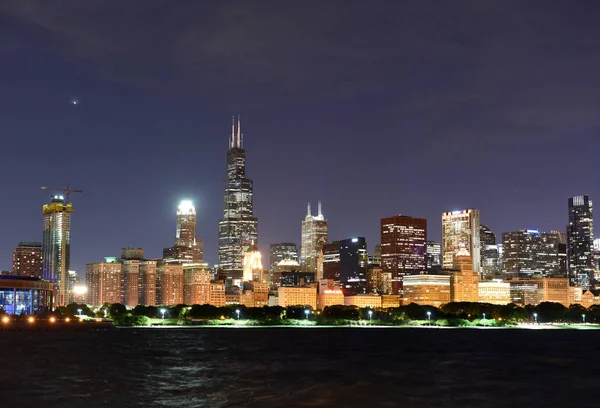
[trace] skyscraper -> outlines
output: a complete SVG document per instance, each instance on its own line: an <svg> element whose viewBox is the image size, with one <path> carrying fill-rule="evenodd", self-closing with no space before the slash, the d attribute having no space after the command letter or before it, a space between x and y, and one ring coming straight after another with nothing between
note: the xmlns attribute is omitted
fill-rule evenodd
<svg viewBox="0 0 600 408"><path fill-rule="evenodd" d="M70 268L70 228L71 214L73 211L72 204L66 202L64 196L57 195L52 197L50 203L43 206L44 221L43 234L42 269L42 277L54 283L56 290L56 306L63 306L68 304L70 300L70 293L68 272Z"/></svg>
<svg viewBox="0 0 600 408"><path fill-rule="evenodd" d="M177 222L175 242L175 246L163 249L163 257L167 263L201 263L203 260L203 240L196 237L196 211L193 203L189 200L183 200L178 207L177 214Z"/></svg>
<svg viewBox="0 0 600 408"><path fill-rule="evenodd" d="M425 270L427 266L427 220L423 218L415 218L408 216L399 215L381 219L381 259L382 273L390 273L392 281L392 290L393 294L401 294L402 288L402 276L418 273Z"/></svg>
<svg viewBox="0 0 600 408"><path fill-rule="evenodd" d="M441 269L441 243L432 241L427 241L426 244L427 262L426 267L428 271Z"/></svg>
<svg viewBox="0 0 600 408"><path fill-rule="evenodd" d="M88 303L94 306L98 306L107 303L120 303L122 294L122 282L121 278L122 270L122 264L118 262L116 258L112 257L105 257L105 262L86 264L86 280L88 287Z"/></svg>
<svg viewBox="0 0 600 408"><path fill-rule="evenodd" d="M328 240L328 223L322 213L321 203L319 200L318 205L318 215L314 217L311 213L311 206L308 202L307 210L307 214L304 220L302 221L301 248L300 262L304 271L317 272L317 260L324 245Z"/></svg>
<svg viewBox="0 0 600 408"><path fill-rule="evenodd" d="M218 252L219 268L232 279L241 279L243 272L243 261L246 250L252 246L258 246L258 223L253 213L253 181L246 177L245 168L246 153L243 147L243 136L241 132L241 122L238 115L237 137L236 138L234 118L232 118L232 131L229 142L229 148L227 154L227 177L224 195L223 219L219 220L219 248Z"/></svg>
<svg viewBox="0 0 600 408"><path fill-rule="evenodd" d="M481 268L480 255L480 214L478 209L467 209L467 210L447 212L442 214L442 246L443 268L453 268L455 256L462 247L466 248L472 258L474 271L480 273Z"/></svg>
<svg viewBox="0 0 600 408"><path fill-rule="evenodd" d="M481 270L482 276L486 278L496 276L500 274L499 261L499 253L495 235L491 230L491 229L484 225L480 225L480 243L481 265Z"/></svg>
<svg viewBox="0 0 600 408"><path fill-rule="evenodd" d="M277 272L277 264L284 260L290 260L298 262L298 254L297 247L295 243L278 243L270 245L270 272Z"/></svg>
<svg viewBox="0 0 600 408"><path fill-rule="evenodd" d="M349 294L366 293L367 287L367 279L368 257L366 241L363 236L354 238L332 242L323 246L323 278L332 280L340 285L343 289L345 294Z"/></svg>
<svg viewBox="0 0 600 408"><path fill-rule="evenodd" d="M567 228L567 247L568 271L571 285L578 285L583 286L584 290L589 289L594 282L593 275L594 270L593 261L593 208L592 201L587 194L569 198L568 204L569 210L569 222Z"/></svg>
<svg viewBox="0 0 600 408"><path fill-rule="evenodd" d="M22 276L42 277L42 244L38 242L20 242L13 253L12 262L12 274Z"/></svg>
<svg viewBox="0 0 600 408"><path fill-rule="evenodd" d="M566 251L565 245L561 243L562 235L561 233L554 231L547 233L536 230L529 229L511 232L506 232L502 234L503 260L502 269L504 274L515 275L524 275L541 274L547 276L564 276L566 271Z"/></svg>

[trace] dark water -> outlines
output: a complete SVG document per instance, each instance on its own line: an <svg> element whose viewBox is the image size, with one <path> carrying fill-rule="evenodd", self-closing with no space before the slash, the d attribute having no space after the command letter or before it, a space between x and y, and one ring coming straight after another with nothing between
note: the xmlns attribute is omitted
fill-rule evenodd
<svg viewBox="0 0 600 408"><path fill-rule="evenodd" d="M323 407L600 407L600 360L599 356L600 331L540 330L354 329L205 328L201 329L174 329L118 330L110 332L0 332L0 407Z"/></svg>

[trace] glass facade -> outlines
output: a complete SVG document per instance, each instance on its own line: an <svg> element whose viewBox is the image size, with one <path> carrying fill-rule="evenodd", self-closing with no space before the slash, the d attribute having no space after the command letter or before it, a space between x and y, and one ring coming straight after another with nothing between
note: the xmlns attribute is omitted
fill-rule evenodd
<svg viewBox="0 0 600 408"><path fill-rule="evenodd" d="M582 286L584 290L588 289L593 285L594 281L593 238L593 208L592 201L587 194L569 198L568 204L569 212L569 222L567 228L567 246L568 268L569 277L572 285Z"/></svg>
<svg viewBox="0 0 600 408"><path fill-rule="evenodd" d="M452 268L454 263L454 257L462 247L466 248L471 256L473 261L473 268L475 272L479 273L481 269L480 250L480 212L476 209L468 209L457 211L447 212L442 214L442 262L444 268Z"/></svg>
<svg viewBox="0 0 600 408"><path fill-rule="evenodd" d="M68 276L68 272L70 268L70 226L71 212L73 212L72 205L65 200L63 196L54 196L49 204L43 206L44 221L42 263L42 278L54 283L56 288L56 305L61 306L70 303L70 288Z"/></svg>
<svg viewBox="0 0 600 408"><path fill-rule="evenodd" d="M302 221L301 240L301 249L300 260L303 270L313 272L317 272L317 258L319 257L324 245L328 242L328 223L322 213L321 206L321 201L318 204L318 215L314 216L311 213L310 202L308 205L306 218Z"/></svg>
<svg viewBox="0 0 600 408"><path fill-rule="evenodd" d="M2 276L0 279L0 309L9 314L35 314L51 310L53 305L53 283L34 278L30 278L7 276Z"/></svg>

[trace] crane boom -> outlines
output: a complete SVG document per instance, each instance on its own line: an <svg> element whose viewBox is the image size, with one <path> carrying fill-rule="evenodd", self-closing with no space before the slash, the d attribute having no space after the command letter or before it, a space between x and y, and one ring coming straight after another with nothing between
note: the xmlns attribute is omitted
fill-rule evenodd
<svg viewBox="0 0 600 408"><path fill-rule="evenodd" d="M70 189L69 185L67 183L65 188L57 188L45 186L41 186L41 190L56 191L64 193L66 199L66 203L70 202L69 201L69 198L71 193L83 193L83 190L79 189Z"/></svg>

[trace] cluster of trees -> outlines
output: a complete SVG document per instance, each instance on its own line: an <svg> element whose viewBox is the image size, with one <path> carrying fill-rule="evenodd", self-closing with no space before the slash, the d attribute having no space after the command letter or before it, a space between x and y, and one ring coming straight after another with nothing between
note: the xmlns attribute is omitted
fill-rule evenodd
<svg viewBox="0 0 600 408"><path fill-rule="evenodd" d="M580 323L585 320L588 324L600 322L600 306L594 305L587 309L580 305L573 305L566 307L557 303L544 302L536 306L499 305L465 302L451 302L439 308L414 304L383 310L340 305L325 307L324 311L314 311L306 307L246 307L242 305L234 305L219 307L207 304L203 305L149 306L138 305L132 310L121 304L105 304L95 313L87 305L74 303L56 310L63 316L75 316L80 314L92 317L108 317L114 320L117 325L124 326L147 325L150 319L163 318L183 324L203 323L203 321L232 319L248 319L257 321L261 324L282 324L292 319L306 319L315 320L319 324L347 324L354 321L367 320L380 324L401 325L417 321L429 321L433 324L457 326L477 323L500 325L513 324L518 322L559 323Z"/></svg>

